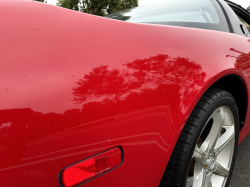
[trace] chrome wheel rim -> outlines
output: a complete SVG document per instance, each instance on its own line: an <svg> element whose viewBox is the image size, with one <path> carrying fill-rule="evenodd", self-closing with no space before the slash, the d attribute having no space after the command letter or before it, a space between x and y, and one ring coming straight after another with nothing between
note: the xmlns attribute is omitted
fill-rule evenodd
<svg viewBox="0 0 250 187"><path fill-rule="evenodd" d="M186 187L224 187L226 183L229 173L232 162L233 155L234 151L235 139L235 123L234 119L233 114L229 108L225 106L222 106L217 109L213 113L208 120L202 132L196 145L193 153L186 184Z"/></svg>

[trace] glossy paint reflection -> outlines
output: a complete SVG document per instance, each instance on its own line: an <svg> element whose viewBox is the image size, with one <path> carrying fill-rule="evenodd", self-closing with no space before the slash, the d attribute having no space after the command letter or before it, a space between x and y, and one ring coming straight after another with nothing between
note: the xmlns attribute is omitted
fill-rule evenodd
<svg viewBox="0 0 250 187"><path fill-rule="evenodd" d="M235 68L238 69L243 72L246 77L248 82L247 82L249 85L250 81L250 50L249 52L245 52L232 48L230 48L230 51L234 54L228 55L227 54L227 58L231 58L236 59L235 64ZM243 128L241 131L239 139L239 143L241 143L248 134L250 131L250 125L249 120L250 122L249 108L247 107L248 112L247 113L244 127ZM249 91L248 93L248 99L250 96ZM248 106L249 104L249 98L248 100ZM246 40L249 42L250 42L250 40Z"/></svg>
<svg viewBox="0 0 250 187"><path fill-rule="evenodd" d="M249 75L250 65L250 51L249 53L245 53L237 50L233 48L230 49L230 50L240 55L236 57L237 56L232 56L228 55L227 57L232 57L236 58L235 68L236 67L238 69L242 70L246 75L247 76L249 76L250 74Z"/></svg>
<svg viewBox="0 0 250 187"><path fill-rule="evenodd" d="M45 114L28 109L1 110L2 135L1 142L5 142L5 146L8 147L8 142L17 142L20 144L19 149L26 147L26 142L30 142L67 129L80 126L95 121L102 120L109 121L121 114L136 111L140 111L149 108L160 106L164 103L168 103L174 100L182 99L181 95L183 95L182 90L187 90L203 83L206 74L201 71L201 66L184 58L172 58L167 55L159 55L145 59L138 59L132 62L125 64L123 69L115 69L109 70L108 65L95 68L76 82L77 86L72 89L74 98L71 102L80 103L84 103L81 109L73 109L67 110L63 113L52 113ZM18 129L19 134L23 134L20 137L16 135L12 135L16 130L14 129ZM185 107L185 101L181 100L182 105L179 106ZM2 167L10 165L5 161ZM192 89L187 95L192 93L196 89ZM173 121L171 115L168 121ZM21 154L16 154L21 159ZM169 87L172 87L169 93ZM13 137L15 140L10 141ZM12 160L10 163L15 164ZM177 97L176 93L180 94ZM170 106L166 105L167 109ZM171 113L170 108L168 112ZM183 108L179 108L181 111Z"/></svg>
<svg viewBox="0 0 250 187"><path fill-rule="evenodd" d="M0 144L1 142L0 160L1 160L0 164L0 168L7 167L20 163L19 162L23 157L26 147L26 132L27 120L31 114L31 110L29 109L15 109L13 110L8 110L0 111L0 125L1 123L0 130Z"/></svg>
<svg viewBox="0 0 250 187"><path fill-rule="evenodd" d="M124 68L120 69L109 69L108 65L95 68L89 73L83 76L85 77L76 82L77 87L73 88L74 101L77 103L81 103L85 102L81 111L71 111L73 112L87 114L93 111L95 118L101 118L110 116L129 111L146 107L151 107L167 103L176 99L181 99L181 104L179 110L185 112L185 108L188 101L183 99L184 91L189 92L184 94L192 96L195 91L195 87L201 86L204 82L206 74L202 69L200 65L191 61L187 58L172 58L168 55L160 54L153 57L142 59L138 59L132 62L124 64ZM165 92L171 87L171 92L167 94ZM163 103L162 96L164 93L166 94ZM94 103L90 101L94 99ZM96 101L101 100L100 103Z"/></svg>
<svg viewBox="0 0 250 187"><path fill-rule="evenodd" d="M76 161L87 157L88 153L93 154L100 152L113 146L122 145L126 147L145 146L152 150L159 149L163 152L168 152L169 148L168 139L173 139L178 130L173 127L174 121L170 107L167 103L174 102L178 102L182 103L171 110L184 111L188 103L182 96L191 94L191 96L197 91L194 87L198 87L203 84L206 73L203 72L201 66L193 62L186 58L172 58L168 55L159 54L159 55L144 59L138 59L123 65L121 69L112 69L105 65L94 68L81 79L75 82L76 86L72 88L72 93L74 98L71 102L77 104L82 103L82 109L69 109L62 113L55 113L51 112L46 114L28 109L1 110L1 138L0 140L1 148L0 152L1 158L0 172L15 171L13 175L18 178L20 171L24 170L24 174L31 172L28 168L38 167L40 171L44 168L43 163L46 161L48 169L52 166L57 172L66 165L57 161L62 160L69 156L74 157ZM167 126L151 126L156 124L164 122ZM47 171L45 175L50 176L54 170ZM127 148L125 155L129 156ZM38 172L36 178L42 174ZM53 164L56 159L56 166ZM93 136L96 138L93 142ZM165 137L161 136L165 133ZM34 171L32 175L34 177Z"/></svg>
<svg viewBox="0 0 250 187"><path fill-rule="evenodd" d="M22 183L24 187L47 186L51 187L58 186L58 174L66 166L115 147L121 146L124 151L124 161L120 167L84 184L85 187L102 185L109 187L136 187L140 186L149 187L158 186L160 180L182 128L196 103L208 87L221 77L230 73L242 75L241 70L235 68L235 58L225 57L234 53L228 46L238 51L244 51L245 46L236 42L246 40L240 36L236 39L231 34L205 30L177 27L140 24L129 23L93 16L30 1L0 1L0 9L1 35L0 52L1 50L0 75L0 181L3 186L18 186Z"/></svg>

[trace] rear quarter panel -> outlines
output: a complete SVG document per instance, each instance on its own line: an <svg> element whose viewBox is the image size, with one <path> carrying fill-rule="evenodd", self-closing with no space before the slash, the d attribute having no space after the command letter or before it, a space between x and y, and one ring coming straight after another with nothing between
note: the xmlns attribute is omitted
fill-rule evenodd
<svg viewBox="0 0 250 187"><path fill-rule="evenodd" d="M235 74L241 77L248 86L249 67L248 62L244 66L241 58L243 54L249 57L250 47L250 41L245 37L227 33L189 28L128 23L89 15L35 2L0 1L0 8L0 55L0 164L1 186L58 186L58 174L64 167L83 159L114 147L121 146L124 153L124 160L121 166L83 185L84 186L101 186L113 187L142 186L147 187L158 186L170 156L181 131L187 119L195 105L204 92L218 79L229 74ZM247 114L246 124L250 119Z"/></svg>

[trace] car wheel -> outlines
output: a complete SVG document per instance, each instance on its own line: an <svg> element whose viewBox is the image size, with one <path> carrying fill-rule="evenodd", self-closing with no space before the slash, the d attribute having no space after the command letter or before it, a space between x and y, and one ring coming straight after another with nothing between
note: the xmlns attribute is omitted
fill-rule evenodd
<svg viewBox="0 0 250 187"><path fill-rule="evenodd" d="M225 187L229 185L235 160L237 149L239 133L239 116L236 103L232 95L224 90L214 88L208 90L201 98L192 112L185 125L178 140L170 159L160 184L160 187Z"/></svg>

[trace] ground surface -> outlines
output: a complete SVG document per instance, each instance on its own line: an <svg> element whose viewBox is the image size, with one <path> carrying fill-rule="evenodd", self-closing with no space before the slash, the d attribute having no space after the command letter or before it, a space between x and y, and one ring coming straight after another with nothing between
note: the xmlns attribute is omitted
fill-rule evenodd
<svg viewBox="0 0 250 187"><path fill-rule="evenodd" d="M239 146L238 149L237 158L236 156L236 161L233 173L229 187L250 187L250 135L248 135Z"/></svg>

